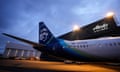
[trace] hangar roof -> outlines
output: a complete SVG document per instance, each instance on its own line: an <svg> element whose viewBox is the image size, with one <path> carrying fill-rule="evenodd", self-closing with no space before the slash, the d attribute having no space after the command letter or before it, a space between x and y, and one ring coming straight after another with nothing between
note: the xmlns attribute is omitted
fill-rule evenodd
<svg viewBox="0 0 120 72"><path fill-rule="evenodd" d="M90 39L102 37L113 36L120 36L120 35L119 31L120 33L120 27L117 26L116 21L113 16L110 18L104 18L97 21L89 24L79 29L81 30L77 31L72 31L58 37L59 38L69 40L77 40Z"/></svg>
<svg viewBox="0 0 120 72"><path fill-rule="evenodd" d="M11 42L9 42L6 44L6 48L18 49L29 50L36 50L31 47L33 46L31 46L20 44L15 43Z"/></svg>

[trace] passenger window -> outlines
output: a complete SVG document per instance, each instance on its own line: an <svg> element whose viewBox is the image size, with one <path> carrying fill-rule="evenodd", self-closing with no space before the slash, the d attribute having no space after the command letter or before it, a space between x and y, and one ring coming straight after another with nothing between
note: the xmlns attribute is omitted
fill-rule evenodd
<svg viewBox="0 0 120 72"><path fill-rule="evenodd" d="M85 45L82 46L85 48Z"/></svg>
<svg viewBox="0 0 120 72"><path fill-rule="evenodd" d="M110 43L110 46L112 46L112 43Z"/></svg>
<svg viewBox="0 0 120 72"><path fill-rule="evenodd" d="M116 46L116 43L113 44Z"/></svg>
<svg viewBox="0 0 120 72"><path fill-rule="evenodd" d="M79 46L82 48L82 45Z"/></svg>
<svg viewBox="0 0 120 72"><path fill-rule="evenodd" d="M85 46L88 48L88 45Z"/></svg>
<svg viewBox="0 0 120 72"><path fill-rule="evenodd" d="M120 45L120 42L118 42L118 45Z"/></svg>

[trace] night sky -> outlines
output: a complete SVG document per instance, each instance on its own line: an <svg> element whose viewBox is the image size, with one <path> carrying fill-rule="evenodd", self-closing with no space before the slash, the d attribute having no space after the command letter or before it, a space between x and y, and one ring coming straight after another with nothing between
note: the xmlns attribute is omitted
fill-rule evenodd
<svg viewBox="0 0 120 72"><path fill-rule="evenodd" d="M120 0L0 0L0 46L0 50L2 50L1 48L5 48L6 41L19 42L15 40L4 36L1 33L6 33L14 35L20 37L25 38L32 41L38 42L38 24L40 21L44 21L45 23L52 32L56 37L71 31L74 24L78 24L81 27L95 21L105 17L105 14L110 11L114 12L117 19L120 20Z"/></svg>

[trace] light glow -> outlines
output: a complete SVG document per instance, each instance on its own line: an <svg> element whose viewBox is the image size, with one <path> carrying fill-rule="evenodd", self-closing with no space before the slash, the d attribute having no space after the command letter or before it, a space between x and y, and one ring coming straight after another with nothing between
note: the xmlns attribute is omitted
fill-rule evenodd
<svg viewBox="0 0 120 72"><path fill-rule="evenodd" d="M73 27L73 31L79 31L80 29L81 28L77 25L74 25Z"/></svg>
<svg viewBox="0 0 120 72"><path fill-rule="evenodd" d="M108 12L106 15L106 17L111 17L115 14L112 12Z"/></svg>

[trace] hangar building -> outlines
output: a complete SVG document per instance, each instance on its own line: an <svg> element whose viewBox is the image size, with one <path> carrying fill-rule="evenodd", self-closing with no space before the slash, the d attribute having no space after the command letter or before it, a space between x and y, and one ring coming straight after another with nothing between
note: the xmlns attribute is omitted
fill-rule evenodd
<svg viewBox="0 0 120 72"><path fill-rule="evenodd" d="M3 52L3 57L6 58L16 57L23 58L27 58L34 57L37 58L35 57L39 58L41 53L38 51L32 48L32 46L22 45L24 44L18 44L10 42L9 41L6 45L4 53Z"/></svg>
<svg viewBox="0 0 120 72"><path fill-rule="evenodd" d="M118 24L117 19L116 21L115 16L114 18L113 16L108 18L106 17L95 22L89 24L85 26L80 28L80 30L76 32L72 31L58 37L59 38L69 40L80 40L89 39L93 39L101 37L116 36L120 36L120 27L116 24Z"/></svg>

